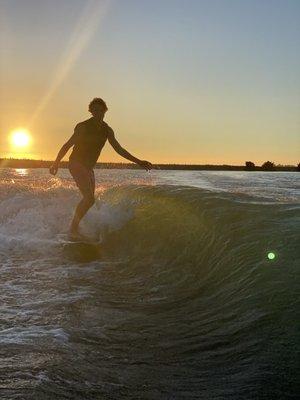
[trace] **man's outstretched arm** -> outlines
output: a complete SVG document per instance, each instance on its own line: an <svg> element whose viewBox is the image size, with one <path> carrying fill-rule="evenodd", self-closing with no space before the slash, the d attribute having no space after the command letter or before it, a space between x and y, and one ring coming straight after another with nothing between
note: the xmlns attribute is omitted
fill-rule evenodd
<svg viewBox="0 0 300 400"><path fill-rule="evenodd" d="M151 163L145 160L141 160L137 158L131 154L125 149L122 147L115 137L114 133L112 129L110 129L109 132L108 136L108 140L111 145L117 153L121 155L123 157L139 165L147 170L149 170L153 167Z"/></svg>
<svg viewBox="0 0 300 400"><path fill-rule="evenodd" d="M59 151L57 156L56 159L53 164L50 168L49 171L52 175L56 175L57 171L59 167L59 163L64 156L65 156L68 151L75 143L76 138L79 132L77 127L75 127L74 133L67 142L63 145Z"/></svg>

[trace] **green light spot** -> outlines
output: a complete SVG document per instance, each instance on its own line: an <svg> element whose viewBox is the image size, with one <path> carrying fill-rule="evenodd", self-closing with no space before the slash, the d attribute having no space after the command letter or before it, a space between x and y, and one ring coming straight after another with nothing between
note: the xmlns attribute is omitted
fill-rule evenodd
<svg viewBox="0 0 300 400"><path fill-rule="evenodd" d="M275 255L273 252L269 252L267 256L269 260L271 260L275 259L276 256Z"/></svg>

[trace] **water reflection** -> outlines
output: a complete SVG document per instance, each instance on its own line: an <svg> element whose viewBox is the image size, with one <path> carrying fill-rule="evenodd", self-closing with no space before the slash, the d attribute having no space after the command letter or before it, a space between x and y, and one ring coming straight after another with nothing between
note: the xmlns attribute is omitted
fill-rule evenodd
<svg viewBox="0 0 300 400"><path fill-rule="evenodd" d="M23 176L27 176L28 174L28 169L22 168L17 168L15 169L16 175L23 177Z"/></svg>

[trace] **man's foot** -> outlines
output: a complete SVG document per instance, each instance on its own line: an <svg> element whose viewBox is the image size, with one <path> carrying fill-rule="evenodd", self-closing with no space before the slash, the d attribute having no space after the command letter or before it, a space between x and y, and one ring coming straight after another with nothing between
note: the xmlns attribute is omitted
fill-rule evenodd
<svg viewBox="0 0 300 400"><path fill-rule="evenodd" d="M82 241L86 242L90 240L88 238L77 231L70 231L68 236L71 241Z"/></svg>

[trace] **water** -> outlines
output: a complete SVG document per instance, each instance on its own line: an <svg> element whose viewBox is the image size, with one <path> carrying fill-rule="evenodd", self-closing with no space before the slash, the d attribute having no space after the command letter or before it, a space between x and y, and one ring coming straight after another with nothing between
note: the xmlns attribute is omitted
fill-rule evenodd
<svg viewBox="0 0 300 400"><path fill-rule="evenodd" d="M297 324L299 305L299 174L293 173L174 171L97 170L97 202L83 221L82 228L85 233L102 240L101 256L88 249L71 250L65 247L57 238L66 231L79 195L67 170L61 170L58 177L51 177L46 170L25 170L1 169L0 174L0 319L0 392L3 399L281 399L297 398L297 354L299 347ZM270 252L276 254L273 260L267 259Z"/></svg>

